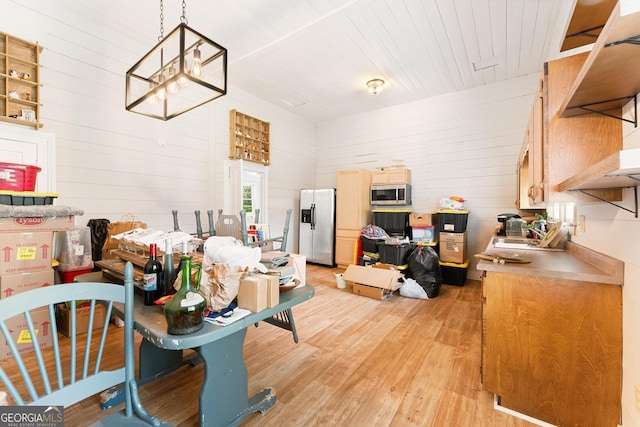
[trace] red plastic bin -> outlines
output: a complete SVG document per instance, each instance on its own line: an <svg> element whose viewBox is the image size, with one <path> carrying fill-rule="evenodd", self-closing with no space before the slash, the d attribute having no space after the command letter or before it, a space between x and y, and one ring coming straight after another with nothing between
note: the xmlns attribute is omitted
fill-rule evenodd
<svg viewBox="0 0 640 427"><path fill-rule="evenodd" d="M61 283L66 284L70 283L74 283L75 277L81 275L91 273L93 269L92 265L88 267L82 267L78 269L72 270L67 271L59 270L60 274Z"/></svg>
<svg viewBox="0 0 640 427"><path fill-rule="evenodd" d="M41 171L40 167L21 164L9 163L0 162L0 190L21 191L34 191L36 182L37 174Z"/></svg>

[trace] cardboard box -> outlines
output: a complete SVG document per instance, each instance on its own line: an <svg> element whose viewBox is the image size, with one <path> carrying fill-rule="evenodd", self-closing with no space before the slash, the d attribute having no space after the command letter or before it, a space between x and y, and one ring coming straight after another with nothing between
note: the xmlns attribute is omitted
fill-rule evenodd
<svg viewBox="0 0 640 427"><path fill-rule="evenodd" d="M460 263L464 263L467 258L467 232L461 233L440 232L440 238L439 257L441 262Z"/></svg>
<svg viewBox="0 0 640 427"><path fill-rule="evenodd" d="M88 324L90 311L90 307L78 307L76 313L76 335L82 334L88 332ZM71 314L69 309L63 304L59 305L60 318L59 329L65 336L70 337L71 329ZM92 330L95 329L100 328L104 325L106 313L106 308L100 304L96 303Z"/></svg>
<svg viewBox="0 0 640 427"><path fill-rule="evenodd" d="M74 215L65 215L47 218L45 217L6 217L0 218L0 232L23 232L46 231L74 230Z"/></svg>
<svg viewBox="0 0 640 427"><path fill-rule="evenodd" d="M396 270L390 270L374 268L370 266L349 265L343 275L343 280L351 281L355 284L360 284L385 289L392 291L396 290L403 284L398 281L401 276L402 278L402 273Z"/></svg>
<svg viewBox="0 0 640 427"><path fill-rule="evenodd" d="M31 338L28 327L23 315L21 314L6 321L6 325L10 332L12 338L18 345L18 349L21 354L27 353L33 350ZM31 311L31 316L36 334L38 339L40 349L52 346L52 336L47 308L46 307ZM4 359L11 356L8 345L4 338L0 336L0 359Z"/></svg>
<svg viewBox="0 0 640 427"><path fill-rule="evenodd" d="M368 297L381 300L387 298L391 296L391 291L382 288L370 286L354 283L352 289L354 294Z"/></svg>
<svg viewBox="0 0 640 427"><path fill-rule="evenodd" d="M239 286L239 290L237 299L239 308L247 309L253 312L259 312L267 308L268 299L267 295L268 289L268 280L254 276L250 276L240 280Z"/></svg>
<svg viewBox="0 0 640 427"><path fill-rule="evenodd" d="M55 273L51 266L48 270L37 272L31 272L6 275L0 275L0 299L7 298L13 295L30 290L46 286L50 286L54 285L54 281Z"/></svg>
<svg viewBox="0 0 640 427"><path fill-rule="evenodd" d="M433 213L420 214L412 213L409 218L410 226L414 227L415 226L435 226L437 223L437 214Z"/></svg>
<svg viewBox="0 0 640 427"><path fill-rule="evenodd" d="M279 304L279 293L280 295L279 286L279 278L273 275L259 274L253 277L259 277L267 281L268 285L267 292L267 307L272 308Z"/></svg>
<svg viewBox="0 0 640 427"><path fill-rule="evenodd" d="M52 254L52 243L53 233L50 231L42 231L38 232L6 233L0 234L2 243L0 246L0 275L48 270L51 268Z"/></svg>

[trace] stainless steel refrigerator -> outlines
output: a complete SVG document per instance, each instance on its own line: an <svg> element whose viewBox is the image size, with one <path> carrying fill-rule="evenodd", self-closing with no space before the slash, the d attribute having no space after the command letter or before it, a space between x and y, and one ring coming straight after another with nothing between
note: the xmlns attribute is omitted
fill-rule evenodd
<svg viewBox="0 0 640 427"><path fill-rule="evenodd" d="M309 262L331 266L335 264L335 203L335 189L318 189L314 190L301 190L300 205L299 248L299 253L306 256L306 260Z"/></svg>

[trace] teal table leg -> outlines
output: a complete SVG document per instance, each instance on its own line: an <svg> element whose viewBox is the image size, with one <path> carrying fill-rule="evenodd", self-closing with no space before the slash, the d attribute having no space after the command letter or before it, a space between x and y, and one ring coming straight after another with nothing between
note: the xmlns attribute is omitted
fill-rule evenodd
<svg viewBox="0 0 640 427"><path fill-rule="evenodd" d="M249 400L248 395L248 377L247 370L243 357L243 346L246 333L246 328L235 333L196 349L205 363L205 372L199 402L200 426L238 426L246 416L257 411L264 412L275 404L276 396L272 389L268 388L263 390Z"/></svg>

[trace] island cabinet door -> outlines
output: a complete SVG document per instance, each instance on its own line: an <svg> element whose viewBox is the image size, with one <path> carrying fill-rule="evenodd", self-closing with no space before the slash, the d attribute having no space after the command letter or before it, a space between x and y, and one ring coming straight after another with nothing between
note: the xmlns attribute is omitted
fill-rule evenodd
<svg viewBox="0 0 640 427"><path fill-rule="evenodd" d="M555 425L564 426L617 426L620 420L621 401L622 323L622 286L488 271L483 278L483 348L482 363L483 385L486 390L498 395L502 406Z"/></svg>

